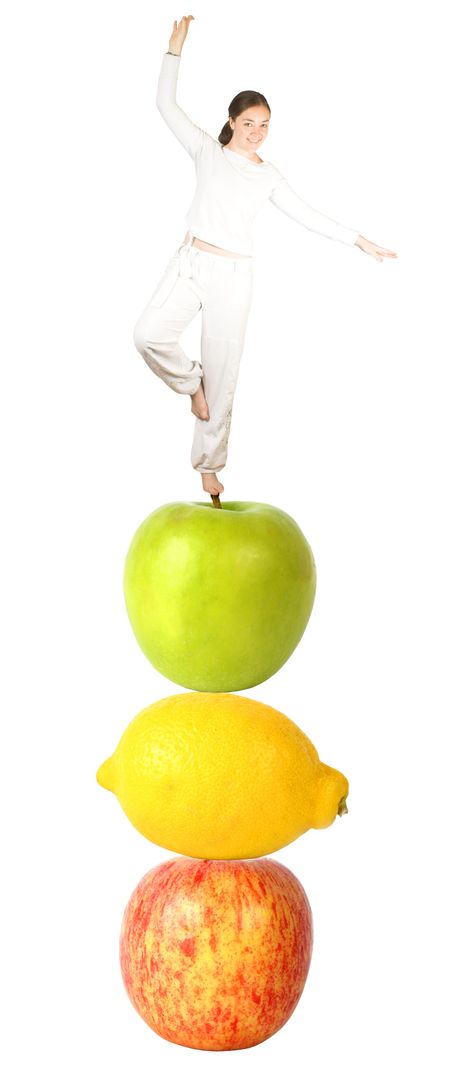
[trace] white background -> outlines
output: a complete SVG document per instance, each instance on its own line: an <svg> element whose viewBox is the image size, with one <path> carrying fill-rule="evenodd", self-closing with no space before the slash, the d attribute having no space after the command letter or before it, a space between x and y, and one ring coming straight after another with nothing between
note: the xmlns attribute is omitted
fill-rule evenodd
<svg viewBox="0 0 450 1080"><path fill-rule="evenodd" d="M189 1078L280 1074L290 1066L309 1080L448 1075L443 1042L448 904L443 885L448 851L448 398L444 389L448 357L448 85L448 53L440 3L350 0L268 5L198 2L182 61L178 100L195 122L217 136L233 95L249 87L263 91L272 106L272 127L264 151L306 201L400 255L381 264L359 251L308 232L268 204L256 223L254 301L234 407L225 497L277 504L296 518L314 550L318 575L317 601L303 640L285 668L251 695L285 712L307 732L322 757L350 777L349 815L324 832L310 832L275 856L297 874L309 895L315 921L315 950L305 993L286 1027L254 1050L213 1056L168 1044L145 1026L126 998L118 963L118 930L128 896L146 871L169 856L134 831L114 798L96 785L95 771L139 709L180 689L153 670L134 640L123 605L122 570L130 539L144 517L166 501L201 499L199 479L189 463L192 422L187 403L154 378L135 349L131 332L169 257L181 242L194 185L193 164L163 123L154 105L157 76L172 24L182 13L166 2L9 2L2 32L2 335L2 510L1 608L4 630L2 691L2 967L8 1077L147 1077L161 1073ZM186 333L185 348L198 351L199 319Z"/></svg>

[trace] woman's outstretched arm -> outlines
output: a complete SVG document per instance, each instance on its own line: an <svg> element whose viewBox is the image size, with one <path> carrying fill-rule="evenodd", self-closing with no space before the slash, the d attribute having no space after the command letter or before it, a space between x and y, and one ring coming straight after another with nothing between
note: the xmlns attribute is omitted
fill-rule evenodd
<svg viewBox="0 0 450 1080"><path fill-rule="evenodd" d="M313 208L301 199L290 186L284 178L280 177L280 181L272 192L270 198L274 205L296 221L313 231L352 246L356 245L363 251L371 255L378 261L382 261L383 257L396 258L396 253L373 243L362 236L355 230L342 225Z"/></svg>
<svg viewBox="0 0 450 1080"><path fill-rule="evenodd" d="M190 155L194 158L199 151L203 142L204 132L192 122L178 105L176 99L177 82L182 48L187 35L189 24L194 16L183 16L179 23L175 21L169 44L169 52L164 55L158 85L156 103L161 114L172 131Z"/></svg>
<svg viewBox="0 0 450 1080"><path fill-rule="evenodd" d="M290 186L284 178L280 177L280 180L270 195L270 199L274 205L296 221L303 225L310 230L350 245L355 245L359 236L358 232L340 224L312 207L302 200Z"/></svg>

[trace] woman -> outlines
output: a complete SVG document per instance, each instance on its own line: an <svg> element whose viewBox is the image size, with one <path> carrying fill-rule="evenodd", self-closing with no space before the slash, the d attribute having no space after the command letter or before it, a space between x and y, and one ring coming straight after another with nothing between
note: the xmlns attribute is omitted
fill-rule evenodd
<svg viewBox="0 0 450 1080"><path fill-rule="evenodd" d="M252 245L251 228L254 216L269 198L283 212L313 231L355 246L382 262L382 257L396 257L394 252L371 243L354 230L342 226L304 203L272 164L261 159L258 152L269 131L270 109L264 95L250 91L236 95L229 108L229 119L216 140L192 123L176 103L176 86L182 48L193 16L183 16L179 24L175 21L159 79L156 103L167 124L194 160L197 173L197 188L187 218L189 229L183 243L169 263L163 277L134 329L135 344L151 369L175 391L189 395L196 420L191 459L193 467L201 473L204 491L216 496L224 490L216 475L225 465L234 394L250 304L252 277ZM180 334L202 308L201 363L189 360L179 345Z"/></svg>

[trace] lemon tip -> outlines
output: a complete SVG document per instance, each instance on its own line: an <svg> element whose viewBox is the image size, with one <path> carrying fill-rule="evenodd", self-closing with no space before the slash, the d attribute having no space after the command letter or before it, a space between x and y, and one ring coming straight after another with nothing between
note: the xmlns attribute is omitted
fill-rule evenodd
<svg viewBox="0 0 450 1080"><path fill-rule="evenodd" d="M100 786L101 786L107 790L113 791L113 758L109 757L99 768L96 774L96 779Z"/></svg>

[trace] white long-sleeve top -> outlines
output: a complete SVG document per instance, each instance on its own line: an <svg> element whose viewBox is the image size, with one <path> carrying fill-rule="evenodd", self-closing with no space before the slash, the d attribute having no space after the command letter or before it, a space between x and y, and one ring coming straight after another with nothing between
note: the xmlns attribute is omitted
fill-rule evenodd
<svg viewBox="0 0 450 1080"><path fill-rule="evenodd" d="M342 225L311 207L298 196L275 167L268 161L257 163L225 147L191 121L177 104L176 92L180 58L167 52L163 58L157 93L157 106L165 121L195 162L197 178L197 188L186 218L191 235L215 246L247 256L252 254L252 227L255 216L268 200L293 219L313 231L349 245L354 245L359 233Z"/></svg>

